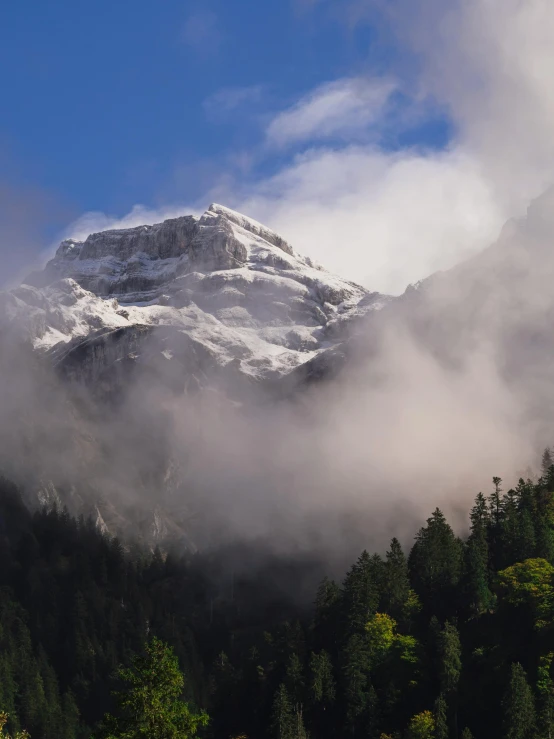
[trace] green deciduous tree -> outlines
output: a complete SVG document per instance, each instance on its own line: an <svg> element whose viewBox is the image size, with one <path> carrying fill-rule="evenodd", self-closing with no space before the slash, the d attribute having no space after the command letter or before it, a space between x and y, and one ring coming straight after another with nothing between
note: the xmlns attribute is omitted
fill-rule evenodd
<svg viewBox="0 0 554 739"><path fill-rule="evenodd" d="M18 731L15 734L11 735L5 732L5 727L8 721L9 715L7 713L0 711L0 739L30 739L30 736L26 730Z"/></svg>
<svg viewBox="0 0 554 739"><path fill-rule="evenodd" d="M554 607L554 567L544 559L536 558L520 562L499 572L498 577L499 593L503 603L515 606L528 606L535 620L536 627L541 628L552 622Z"/></svg>
<svg viewBox="0 0 554 739"><path fill-rule="evenodd" d="M408 725L407 739L434 739L435 721L431 711L427 710L413 716Z"/></svg>

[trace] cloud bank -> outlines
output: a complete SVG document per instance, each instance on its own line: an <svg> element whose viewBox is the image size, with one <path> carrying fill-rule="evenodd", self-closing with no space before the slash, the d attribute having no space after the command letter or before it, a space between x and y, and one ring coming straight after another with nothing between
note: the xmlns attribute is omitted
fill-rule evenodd
<svg viewBox="0 0 554 739"><path fill-rule="evenodd" d="M231 171L223 172L210 191L199 195L195 210L202 210L212 198L243 211L283 233L296 248L344 276L381 291L396 293L435 270L444 269L489 244L509 217L522 214L529 201L552 181L554 156L554 89L550 83L554 72L554 6L546 0L536 0L523 4L515 0L470 0L445 4L432 0L420 0L385 6L379 19L405 54L392 63L387 80L358 77L334 79L305 94L294 105L274 113L261 132L261 143L253 158L262 163L271 148L293 147L292 157L279 159L277 170L262 176L242 171L238 180ZM386 147L371 139L371 132L384 126L401 129L422 114L421 99L431 99L449 114L454 132L446 149ZM355 1L344 17L359 23L374 21L379 4ZM398 87L408 98L403 117L389 118L391 96ZM257 91L224 94L218 103L225 109ZM136 215L159 221L166 213L134 210L121 223L136 223ZM207 103L213 117L218 96ZM90 215L76 227L82 233ZM190 205L177 211L191 211Z"/></svg>

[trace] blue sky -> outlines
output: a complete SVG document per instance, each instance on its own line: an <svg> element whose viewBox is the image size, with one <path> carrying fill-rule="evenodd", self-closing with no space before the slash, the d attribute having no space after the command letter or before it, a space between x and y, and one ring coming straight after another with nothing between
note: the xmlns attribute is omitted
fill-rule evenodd
<svg viewBox="0 0 554 739"><path fill-rule="evenodd" d="M488 242L505 216L536 187L525 179L525 193L504 192L502 164L521 167L513 152L527 153L531 143L543 159L543 141L552 119L533 107L539 97L551 99L549 80L534 90L536 60L526 53L507 55L503 43L517 49L536 37L536 49L553 48L542 39L553 13L547 0L534 0L541 12L522 11L516 0L447 0L396 0L385 4L391 15L376 14L377 0L271 0L145 1L30 0L3 3L0 14L0 242L24 233L22 255L58 236L71 221L76 234L205 207L212 198L241 209L283 231L299 249L345 275L375 287L394 291ZM535 162L527 180L534 182Z"/></svg>
<svg viewBox="0 0 554 739"><path fill-rule="evenodd" d="M369 73L386 74L395 52L370 25L341 26L329 8L314 9L283 0L196 3L171 0L155 3L142 0L127 2L58 0L50 3L31 1L4 3L0 18L0 87L2 94L0 133L4 165L22 181L56 192L78 210L127 211L136 201L148 204L199 197L234 149L246 150L260 138L260 120L327 80ZM219 92L234 88L250 90L239 109L216 111L210 103ZM411 143L444 143L444 124L436 121L406 134ZM257 164L263 170L274 168L280 159L273 154Z"/></svg>

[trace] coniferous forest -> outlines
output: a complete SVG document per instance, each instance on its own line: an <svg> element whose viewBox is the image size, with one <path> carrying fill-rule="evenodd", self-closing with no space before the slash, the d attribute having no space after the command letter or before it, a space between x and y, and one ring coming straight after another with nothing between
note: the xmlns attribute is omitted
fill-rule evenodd
<svg viewBox="0 0 554 739"><path fill-rule="evenodd" d="M547 451L539 481L521 480L515 489L503 491L502 480L494 477L490 495L478 494L469 514L467 537L460 539L437 508L424 523L407 552L395 538L385 554L362 552L339 583L325 578L313 594L313 605L304 608L280 593L270 594L246 575L220 587L204 556L144 550L101 534L91 520L75 519L57 509L27 510L16 487L4 479L0 485L0 711L9 715L5 729L13 736L25 729L33 739L89 739L93 737L188 737L260 739L327 739L345 737L375 739L547 739L554 734L554 467ZM123 675L134 680L130 665L140 664L149 675L144 649L150 657L160 655L160 672L171 677L167 689L176 694L184 729L177 734L130 729L105 734L105 716L118 708L115 693Z"/></svg>

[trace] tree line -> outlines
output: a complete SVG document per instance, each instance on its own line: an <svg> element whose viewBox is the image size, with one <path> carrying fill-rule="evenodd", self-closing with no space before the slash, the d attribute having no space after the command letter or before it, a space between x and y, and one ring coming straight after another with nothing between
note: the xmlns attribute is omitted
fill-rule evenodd
<svg viewBox="0 0 554 739"><path fill-rule="evenodd" d="M245 575L233 582L232 590L217 587L203 557L149 550L101 534L90 519L73 519L67 512L46 508L32 513L23 505L18 489L6 480L0 480L0 711L0 727L14 735L27 730L33 739L90 739L94 737L198 737L230 739L328 739L339 737L376 739L546 739L554 735L554 466L547 450L539 480L520 480L516 487L503 492L501 479L494 477L489 495L478 494L470 511L467 537L457 536L441 511L437 508L418 531L408 552L393 538L385 555L363 551L339 583L325 577L314 594L313 609L304 609L288 601L270 609ZM166 666L157 673L173 675L167 709L181 728L138 733L123 720L133 693L121 689L122 682L132 686L140 664L155 672L157 662Z"/></svg>

